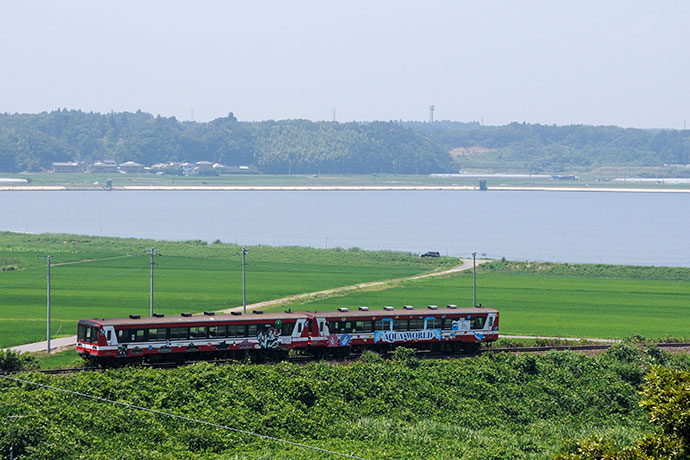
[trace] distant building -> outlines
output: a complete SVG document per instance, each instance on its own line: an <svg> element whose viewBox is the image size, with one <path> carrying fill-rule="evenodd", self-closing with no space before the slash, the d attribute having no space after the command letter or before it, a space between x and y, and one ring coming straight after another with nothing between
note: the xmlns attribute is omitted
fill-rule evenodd
<svg viewBox="0 0 690 460"><path fill-rule="evenodd" d="M113 160L105 160L101 161L97 161L92 164L91 169L91 173L110 173L117 172L118 168L117 163Z"/></svg>
<svg viewBox="0 0 690 460"><path fill-rule="evenodd" d="M183 175L188 176L196 175L197 169L196 165L191 163L183 162L185 163L180 163L180 166L182 170L183 174Z"/></svg>
<svg viewBox="0 0 690 460"><path fill-rule="evenodd" d="M197 175L206 176L216 176L220 173L214 167L213 163L204 160L196 162L195 171Z"/></svg>
<svg viewBox="0 0 690 460"><path fill-rule="evenodd" d="M80 164L76 162L52 162L52 171L56 173L72 173L81 172L82 168Z"/></svg>
<svg viewBox="0 0 690 460"><path fill-rule="evenodd" d="M131 174L144 173L145 171L145 167L137 162L131 161L127 161L127 162L120 164L120 171Z"/></svg>

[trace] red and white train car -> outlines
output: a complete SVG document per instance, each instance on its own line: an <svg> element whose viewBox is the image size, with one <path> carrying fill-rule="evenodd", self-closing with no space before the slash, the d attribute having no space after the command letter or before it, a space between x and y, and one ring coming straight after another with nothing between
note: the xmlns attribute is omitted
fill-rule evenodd
<svg viewBox="0 0 690 460"><path fill-rule="evenodd" d="M241 358L250 354L257 358L267 357L278 359L285 357L290 349L305 349L315 355L343 355L367 349L386 350L401 345L424 349L451 351L476 350L482 341L493 341L498 339L499 311L487 308L457 308L454 304L442 309L432 305L423 310L408 306L400 308L386 307L375 311L362 306L354 312L342 307L337 311L266 313L219 315L209 312L199 315L183 314L179 316L166 317L160 314L143 318L134 315L121 319L84 319L79 321L77 351L84 358L99 362L121 361L135 359L191 358L225 356Z"/></svg>

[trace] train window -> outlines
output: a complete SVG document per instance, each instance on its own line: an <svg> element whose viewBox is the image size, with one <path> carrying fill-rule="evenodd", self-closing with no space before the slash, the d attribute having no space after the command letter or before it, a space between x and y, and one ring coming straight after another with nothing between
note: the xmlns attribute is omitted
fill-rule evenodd
<svg viewBox="0 0 690 460"><path fill-rule="evenodd" d="M491 316L488 318L489 324L488 322L488 326L490 329L493 325L494 318L495 317Z"/></svg>
<svg viewBox="0 0 690 460"><path fill-rule="evenodd" d="M248 332L247 330L248 337L256 337L257 335L258 328L256 324L249 324L248 327Z"/></svg>
<svg viewBox="0 0 690 460"><path fill-rule="evenodd" d="M472 329L483 329L485 321L486 321L486 317L475 317L470 320L471 328Z"/></svg>
<svg viewBox="0 0 690 460"><path fill-rule="evenodd" d="M147 340L150 341L164 341L166 340L166 336L167 330L166 328L151 328L153 329L148 329Z"/></svg>
<svg viewBox="0 0 690 460"><path fill-rule="evenodd" d="M170 332L169 336L170 340L186 340L188 337L188 328L186 327L172 327L174 328L170 328Z"/></svg>
<svg viewBox="0 0 690 460"><path fill-rule="evenodd" d="M398 331L407 331L408 329L408 319L404 318L405 319L394 319L393 324L393 330Z"/></svg>
<svg viewBox="0 0 690 460"><path fill-rule="evenodd" d="M127 331L122 329L118 330L116 332L118 343L123 343L128 341L127 338Z"/></svg>
<svg viewBox="0 0 690 460"><path fill-rule="evenodd" d="M112 336L111 334L111 330L108 330L106 334L107 336L107 341L110 341Z"/></svg>
<svg viewBox="0 0 690 460"><path fill-rule="evenodd" d="M378 320L374 321L374 328L379 331L382 330L391 330L391 327L393 323L393 320L389 319L384 319L386 320Z"/></svg>
<svg viewBox="0 0 690 460"><path fill-rule="evenodd" d="M143 342L145 341L146 333L147 329L137 329L136 331L132 331L132 341L135 342Z"/></svg>
<svg viewBox="0 0 690 460"><path fill-rule="evenodd" d="M224 326L209 326L208 329L208 338L223 338L227 336L226 331L226 326L222 325Z"/></svg>
<svg viewBox="0 0 690 460"><path fill-rule="evenodd" d="M189 338L192 339L198 339L207 338L207 327L205 326L194 326L189 328Z"/></svg>
<svg viewBox="0 0 690 460"><path fill-rule="evenodd" d="M438 320L434 318L435 319L429 319L425 321L426 327L426 329L437 329L441 327L441 320Z"/></svg>
<svg viewBox="0 0 690 460"><path fill-rule="evenodd" d="M420 318L411 318L409 321L409 330L422 330L424 327L424 320Z"/></svg>
<svg viewBox="0 0 690 460"><path fill-rule="evenodd" d="M232 324L227 326L227 336L230 337L245 337L246 335L246 326L244 325Z"/></svg>
<svg viewBox="0 0 690 460"><path fill-rule="evenodd" d="M81 324L78 327L78 337L79 341L84 342L93 343L97 343L98 339L98 328Z"/></svg>
<svg viewBox="0 0 690 460"><path fill-rule="evenodd" d="M282 327L281 335L286 336L288 336L292 335L295 325L295 323L289 323L283 322Z"/></svg>
<svg viewBox="0 0 690 460"><path fill-rule="evenodd" d="M302 322L298 323L298 333L301 333L302 331L302 323L300 323Z"/></svg>

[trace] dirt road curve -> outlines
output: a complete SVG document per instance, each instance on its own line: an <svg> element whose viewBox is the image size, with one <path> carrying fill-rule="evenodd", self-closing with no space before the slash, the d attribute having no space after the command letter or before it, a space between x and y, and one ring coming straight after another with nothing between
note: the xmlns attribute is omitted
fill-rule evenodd
<svg viewBox="0 0 690 460"><path fill-rule="evenodd" d="M289 303L320 298L326 298L343 293L359 290L370 290L386 289L394 287L399 283L405 281L422 279L430 277L443 276L470 269L472 268L472 259L463 259L462 264L446 270L416 275L410 277L379 281L363 283L320 291L295 295L277 299L247 305L247 311L264 308L277 306ZM243 306L239 306L219 311L223 313L229 313L232 311L242 311ZM487 262L487 260L477 260L477 265Z"/></svg>

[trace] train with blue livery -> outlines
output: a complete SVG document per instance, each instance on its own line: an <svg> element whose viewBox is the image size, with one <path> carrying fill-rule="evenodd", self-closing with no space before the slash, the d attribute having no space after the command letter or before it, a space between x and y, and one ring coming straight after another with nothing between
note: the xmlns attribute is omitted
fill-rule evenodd
<svg viewBox="0 0 690 460"><path fill-rule="evenodd" d="M397 308L386 306L381 309L362 307L351 311L347 308L340 308L336 311L317 311L266 313L256 310L246 314L235 312L224 314L209 312L194 315L187 313L176 316L155 315L149 318L131 314L128 318L112 319L100 318L79 320L76 350L80 356L91 362L106 365L139 360L158 361L224 358L243 359L250 357L257 362L265 359L278 360L286 358L291 350L301 350L318 357L343 356L368 350L384 352L399 346L450 353L477 351L482 342L497 341L499 332L499 311L488 308L458 308L455 304L440 308L434 305L419 310L410 305Z"/></svg>

